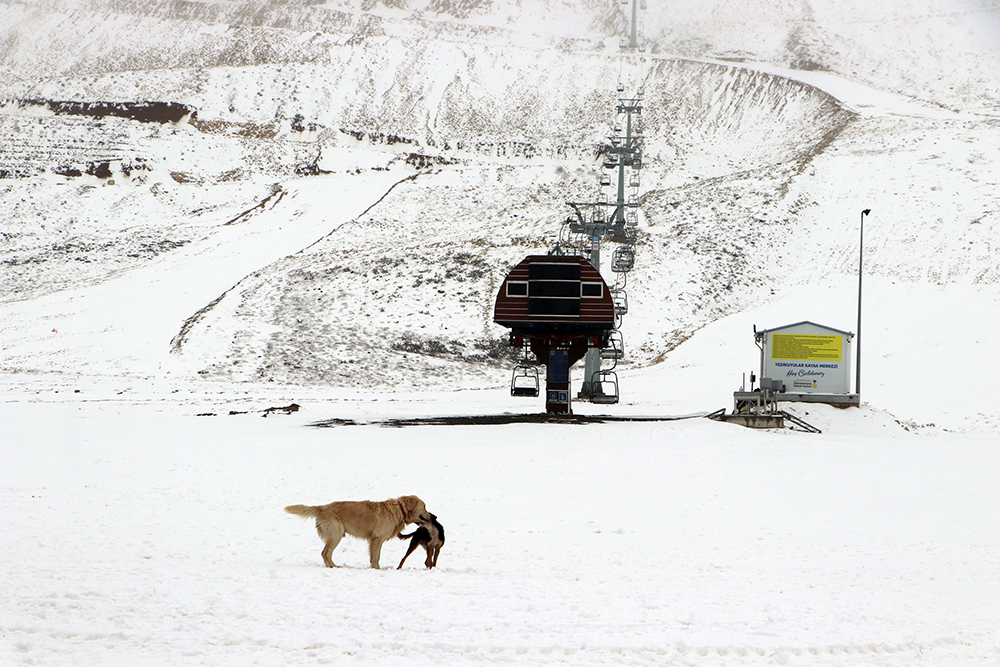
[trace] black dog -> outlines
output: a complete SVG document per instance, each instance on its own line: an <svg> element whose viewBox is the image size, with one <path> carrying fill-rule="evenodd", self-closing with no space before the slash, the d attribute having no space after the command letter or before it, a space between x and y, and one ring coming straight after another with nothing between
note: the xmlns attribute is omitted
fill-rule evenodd
<svg viewBox="0 0 1000 667"><path fill-rule="evenodd" d="M428 569L436 566L440 551L445 541L445 535L443 527L437 520L436 515L430 514L431 519L430 523L420 523L419 528L411 534L398 534L399 539L412 538L407 551L397 569L401 569L407 557L419 546L423 546L428 554L424 564Z"/></svg>

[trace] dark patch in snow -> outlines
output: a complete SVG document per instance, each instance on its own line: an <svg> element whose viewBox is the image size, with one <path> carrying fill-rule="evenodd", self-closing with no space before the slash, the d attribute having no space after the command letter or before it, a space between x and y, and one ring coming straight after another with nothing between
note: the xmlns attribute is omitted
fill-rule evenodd
<svg viewBox="0 0 1000 667"><path fill-rule="evenodd" d="M115 102L105 101L68 101L33 99L17 100L20 106L41 106L58 115L71 115L97 118L114 117L128 119L145 123L176 123L187 117L194 117L197 112L193 107L175 102L147 101L137 102L119 101Z"/></svg>
<svg viewBox="0 0 1000 667"><path fill-rule="evenodd" d="M470 415L421 417L400 419L375 420L368 422L359 422L350 419L334 418L313 423L308 426L319 428L358 425L376 425L386 427L435 426L445 425L466 426L478 426L520 424L564 424L583 425L619 422L663 422L706 417L702 414L677 416L580 415L576 414L556 415L548 413L533 413L523 414L505 413L492 415Z"/></svg>

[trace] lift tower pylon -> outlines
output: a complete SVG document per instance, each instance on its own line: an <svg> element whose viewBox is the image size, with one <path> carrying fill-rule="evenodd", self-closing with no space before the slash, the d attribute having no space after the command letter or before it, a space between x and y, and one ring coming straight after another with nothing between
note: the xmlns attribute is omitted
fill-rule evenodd
<svg viewBox="0 0 1000 667"><path fill-rule="evenodd" d="M580 209L581 206L603 206L601 202L587 203L568 202L577 214L578 222L570 224L570 232L581 234L590 240L590 263L600 272L600 240L607 234L613 240L629 239L631 234L626 225L630 218L626 213L626 207L633 203L625 198L626 170L637 170L641 168L641 137L636 120L642 110L641 97L632 98L620 98L616 112L625 117L625 134L611 136L604 163L605 167L617 170L617 195L612 215L599 217L604 222L588 221ZM601 367L601 356L599 350L590 350L585 357L584 379L577 397L587 400L600 399L600 387L595 387L592 379L599 374Z"/></svg>

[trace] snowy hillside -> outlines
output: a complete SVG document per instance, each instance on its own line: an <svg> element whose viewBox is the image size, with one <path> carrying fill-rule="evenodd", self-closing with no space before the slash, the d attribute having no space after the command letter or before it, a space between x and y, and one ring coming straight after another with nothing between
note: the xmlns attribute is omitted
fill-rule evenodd
<svg viewBox="0 0 1000 667"><path fill-rule="evenodd" d="M645 50L618 50L630 7L603 3L317 4L147 3L134 7L98 1L0 5L4 35L0 163L4 233L4 368L9 372L123 373L325 385L479 387L506 383L504 330L490 321L495 288L513 262L553 246L570 202L599 196L600 152L612 128L617 86L644 93L639 259L631 284L626 367L655 364L707 323L770 303L786 289L812 286L765 322L741 317L731 337L733 368L706 380L718 404L756 360L749 329L809 318L852 330L851 287L857 267L857 211L871 207L865 262L870 276L870 336L883 332L892 350L865 346L865 369L898 383L926 382L926 367L959 368L977 358L994 359L995 318L957 319L951 293L972 301L960 313L988 312L997 303L997 156L995 56L997 8L987 3L942 6L900 3L890 12L859 7L831 16L810 7L720 3L696 5L681 18L661 4L639 13ZM935 420L920 407L895 405L890 385L872 383L866 398L923 422ZM878 319L903 291L919 300L924 319ZM950 329L930 340L926 323L942 320L976 334L968 345L949 345ZM136 102L179 110L178 123L138 122ZM727 28L757 23L773 38L750 50ZM974 416L988 410L974 383L959 383ZM874 20L884 27L862 52L854 48ZM917 59L906 55L916 33L931 47ZM815 302L831 289L842 295L825 308ZM866 70L856 73L854 58L866 58Z"/></svg>

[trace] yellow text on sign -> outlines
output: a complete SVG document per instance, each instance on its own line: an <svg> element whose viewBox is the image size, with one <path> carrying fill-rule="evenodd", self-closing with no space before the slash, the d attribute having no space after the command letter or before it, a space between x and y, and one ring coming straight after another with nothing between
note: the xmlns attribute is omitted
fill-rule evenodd
<svg viewBox="0 0 1000 667"><path fill-rule="evenodd" d="M775 360L789 360L838 362L842 360L842 336L838 336L795 334L773 334L771 345L771 358Z"/></svg>

